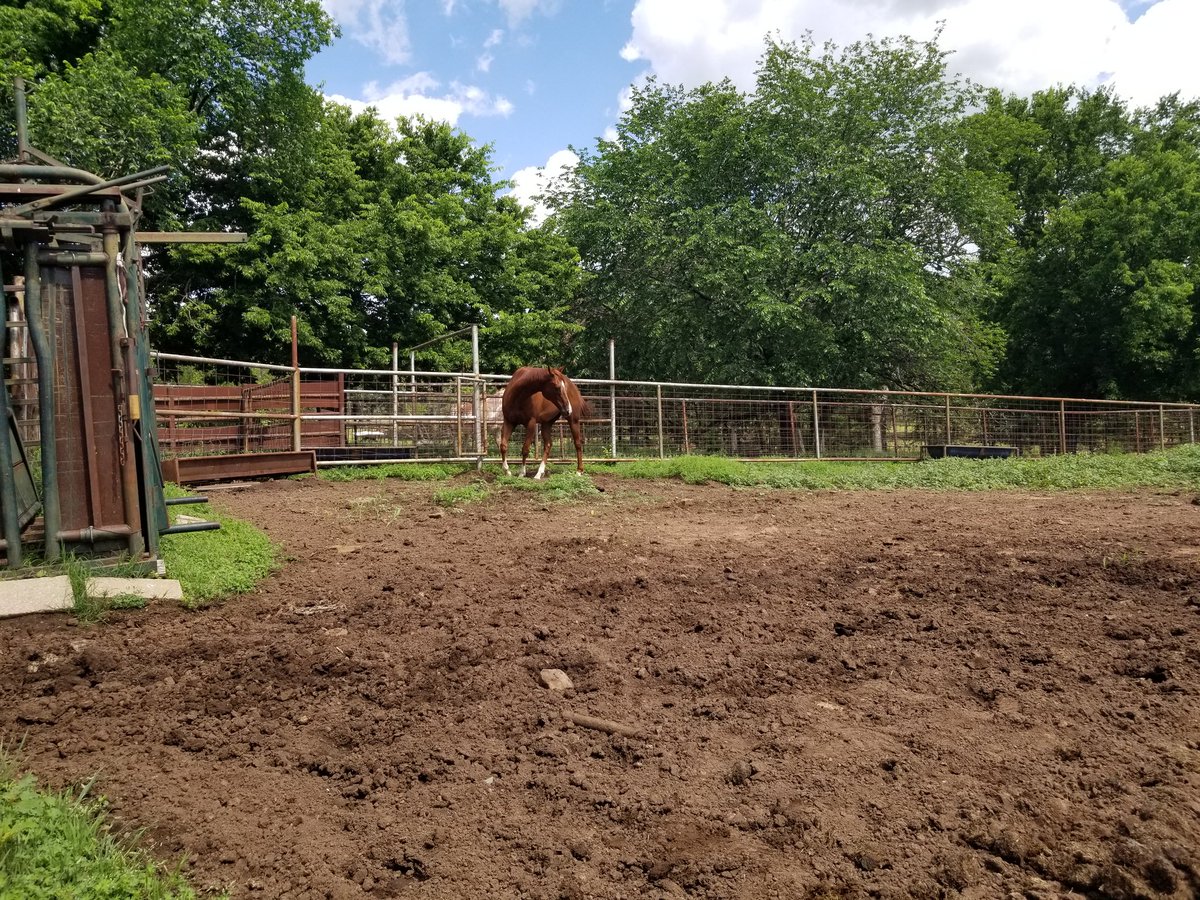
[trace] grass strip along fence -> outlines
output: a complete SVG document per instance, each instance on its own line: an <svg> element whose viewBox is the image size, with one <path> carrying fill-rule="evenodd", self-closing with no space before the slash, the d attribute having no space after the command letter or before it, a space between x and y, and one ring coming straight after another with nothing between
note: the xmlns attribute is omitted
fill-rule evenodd
<svg viewBox="0 0 1200 900"><path fill-rule="evenodd" d="M1200 445L1187 445L1173 449L1140 454L1069 454L1047 457L1015 457L1007 459L946 459L917 462L810 462L800 466L788 463L743 462L720 457L693 456L588 465L588 473L631 479L676 479L692 484L720 483L734 487L809 490L989 490L1010 489L1043 490L1200 489ZM434 495L437 502L450 506L479 500L499 490L536 490L555 500L598 493L589 478L579 479L569 471L553 474L543 482L498 476L489 484L481 481L445 488ZM430 482L445 481L474 471L472 465L438 464L402 464L324 469L317 477L330 481L354 481L390 478Z"/></svg>

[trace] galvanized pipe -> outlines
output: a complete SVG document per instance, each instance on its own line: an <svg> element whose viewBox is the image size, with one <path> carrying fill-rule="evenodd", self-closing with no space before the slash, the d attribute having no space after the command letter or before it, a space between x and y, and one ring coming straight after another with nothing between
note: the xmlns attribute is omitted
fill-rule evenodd
<svg viewBox="0 0 1200 900"><path fill-rule="evenodd" d="M209 497L196 496L194 497L170 498L164 500L164 505L169 506L188 505L205 504L209 503Z"/></svg>
<svg viewBox="0 0 1200 900"><path fill-rule="evenodd" d="M144 550L144 539L139 525L141 520L137 475L137 464L128 435L131 430L129 419L130 408L127 377L129 341L126 335L126 322L117 274L118 259L120 255L119 236L115 226L105 226L103 234L104 252L106 256L106 292L113 384L117 413L117 440L121 474L124 511L127 523L133 528L128 538L129 554L134 558L140 557Z"/></svg>
<svg viewBox="0 0 1200 900"><path fill-rule="evenodd" d="M483 420L485 414L482 406L482 398L481 383L479 379L480 369L479 334L479 325L471 325L472 345L472 371L474 376L473 387L473 406L475 417L475 435L476 451L478 455L476 469L481 470L484 452L483 430L484 426Z"/></svg>
<svg viewBox="0 0 1200 900"><path fill-rule="evenodd" d="M21 216L35 211L69 202L86 196L100 189L127 185L155 175L169 171L169 167L164 165L145 171L94 183L82 185L58 195L41 198L28 203L6 209L5 213L9 216Z"/></svg>
<svg viewBox="0 0 1200 900"><path fill-rule="evenodd" d="M20 538L20 526L18 518L16 482L14 473L11 440L9 391L0 377L0 508L3 512L3 534L7 548L11 548L7 555L7 564L9 568L19 568L22 564L22 558ZM4 304L0 302L0 314L5 313ZM0 271L0 284L3 284L3 275Z"/></svg>
<svg viewBox="0 0 1200 900"><path fill-rule="evenodd" d="M93 173L83 170L65 166L51 166L23 163L13 164L0 164L0 178L36 178L44 180L71 180L99 186L104 180Z"/></svg>
<svg viewBox="0 0 1200 900"><path fill-rule="evenodd" d="M610 397L610 449L612 458L616 458L617 452L616 394L615 340L611 337L608 342L609 361Z"/></svg>
<svg viewBox="0 0 1200 900"><path fill-rule="evenodd" d="M59 540L65 542L94 544L101 541L112 540L128 539L134 530L130 526L122 524L90 526L84 528L57 532Z"/></svg>
<svg viewBox="0 0 1200 900"><path fill-rule="evenodd" d="M201 522L197 523L190 523L170 526L160 533L163 535L190 533L205 531L219 530L221 526L219 522Z"/></svg>
<svg viewBox="0 0 1200 900"><path fill-rule="evenodd" d="M100 266L108 264L108 256L103 252L63 251L40 250L37 257L39 264L49 266L61 266L65 267L78 266Z"/></svg>
<svg viewBox="0 0 1200 900"><path fill-rule="evenodd" d="M54 390L55 362L53 348L48 340L43 324L41 297L41 274L37 259L38 245L31 241L25 245L25 299L27 324L37 363L37 374L39 394L39 422L41 437L41 449L44 529L46 535L45 554L47 562L56 562L60 555L61 546L56 538L61 528L61 506L59 490L55 422L56 414Z"/></svg>
<svg viewBox="0 0 1200 900"><path fill-rule="evenodd" d="M28 162L29 153L27 104L24 79L17 76L14 80L18 157L19 162L24 163Z"/></svg>

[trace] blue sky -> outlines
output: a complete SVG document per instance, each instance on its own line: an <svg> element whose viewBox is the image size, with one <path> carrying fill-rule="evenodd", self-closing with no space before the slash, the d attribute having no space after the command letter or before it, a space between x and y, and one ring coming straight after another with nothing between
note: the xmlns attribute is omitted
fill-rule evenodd
<svg viewBox="0 0 1200 900"><path fill-rule="evenodd" d="M567 146L591 146L619 117L629 85L649 75L690 86L728 75L744 88L752 88L754 65L768 32L795 39L809 29L817 40L851 41L866 35L908 34L925 39L944 21L942 45L953 52L951 66L979 81L1023 94L1055 83L1112 84L1122 96L1142 104L1175 90L1200 96L1200 67L1191 63L1195 35L1200 34L1200 0L710 0L321 0L344 34L310 63L307 76L329 96L358 108L372 103L388 118L416 112L451 122L479 141L490 143L501 177L513 178L523 199L535 194L540 166L552 171L572 161Z"/></svg>

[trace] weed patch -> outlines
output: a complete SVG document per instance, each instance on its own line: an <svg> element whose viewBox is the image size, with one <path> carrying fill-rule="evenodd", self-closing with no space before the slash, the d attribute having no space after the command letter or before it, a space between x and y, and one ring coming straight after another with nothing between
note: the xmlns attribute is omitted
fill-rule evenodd
<svg viewBox="0 0 1200 900"><path fill-rule="evenodd" d="M91 782L76 790L51 793L40 791L32 775L19 775L9 756L0 750L0 896L30 900L58 900L69 897L93 900L126 900L133 897L148 900L193 900L196 896L177 869L167 870L150 860L130 839L116 838L104 818L105 800L89 797Z"/></svg>

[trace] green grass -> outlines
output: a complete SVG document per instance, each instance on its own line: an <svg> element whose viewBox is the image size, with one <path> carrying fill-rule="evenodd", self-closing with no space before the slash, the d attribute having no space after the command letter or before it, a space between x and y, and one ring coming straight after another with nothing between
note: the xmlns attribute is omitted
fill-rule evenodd
<svg viewBox="0 0 1200 900"><path fill-rule="evenodd" d="M498 476L493 484L500 489L538 493L546 499L556 501L579 500L599 495L599 491L590 477L586 475L580 477L572 471L550 475L542 480L504 476Z"/></svg>
<svg viewBox="0 0 1200 900"><path fill-rule="evenodd" d="M27 900L169 900L191 900L197 896L184 880L178 868L169 871L152 861L136 844L136 839L116 837L106 820L104 799L89 797L91 782L79 789L54 793L39 791L34 776L19 774L10 757L0 748L0 897Z"/></svg>
<svg viewBox="0 0 1200 900"><path fill-rule="evenodd" d="M449 487L436 491L433 496L435 503L445 506L462 506L486 498L490 493L488 485L482 482L474 482L469 484Z"/></svg>
<svg viewBox="0 0 1200 900"><path fill-rule="evenodd" d="M692 484L719 483L741 487L765 487L816 490L863 490L896 489L963 490L1022 489L1045 490L1158 488L1200 490L1200 446L1190 446L1146 454L1073 454L1045 457L1016 457L1005 460L944 459L910 463L865 462L746 463L723 458L692 456L594 466L594 470L629 478L652 479L675 478Z"/></svg>
<svg viewBox="0 0 1200 900"><path fill-rule="evenodd" d="M165 563L167 576L179 580L183 590L185 607L201 606L249 591L275 569L278 549L262 531L251 524L206 507L205 518L222 523L220 530L163 536L159 551ZM166 485L167 498L187 496L186 492L173 485Z"/></svg>
<svg viewBox="0 0 1200 900"><path fill-rule="evenodd" d="M388 478L412 481L437 481L446 480L474 468L472 465L444 463L389 463L377 465L331 467L319 471L320 479L334 482L366 480L378 480Z"/></svg>

